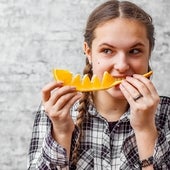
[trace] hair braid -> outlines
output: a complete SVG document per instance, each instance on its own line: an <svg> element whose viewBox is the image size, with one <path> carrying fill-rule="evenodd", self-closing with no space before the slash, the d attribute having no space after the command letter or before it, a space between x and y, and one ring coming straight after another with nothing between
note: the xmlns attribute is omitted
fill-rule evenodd
<svg viewBox="0 0 170 170"><path fill-rule="evenodd" d="M91 93L89 92L84 92L80 101L79 102L78 112L79 112L77 117L76 124L77 127L79 132L78 133L78 137L77 137L75 145L72 156L72 165L76 166L79 155L78 151L80 146L80 141L83 136L83 123L85 119L86 116L87 104L91 95ZM87 58L86 59L86 65L83 72L84 76L86 73L89 77L91 79L93 73L92 72L92 66L89 62Z"/></svg>

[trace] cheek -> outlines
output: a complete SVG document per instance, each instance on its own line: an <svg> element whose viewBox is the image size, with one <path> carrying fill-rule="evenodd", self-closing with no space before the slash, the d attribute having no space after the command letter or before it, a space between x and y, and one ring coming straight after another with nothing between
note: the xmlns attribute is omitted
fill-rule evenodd
<svg viewBox="0 0 170 170"><path fill-rule="evenodd" d="M92 61L95 66L98 67L102 67L100 68L105 67L107 67L109 64L110 63L109 60L105 59L101 57L102 58L99 57L98 59L97 57Z"/></svg>
<svg viewBox="0 0 170 170"><path fill-rule="evenodd" d="M93 65L96 70L106 70L108 66L108 64L106 60L99 59L95 59L97 60L94 60Z"/></svg>
<svg viewBox="0 0 170 170"><path fill-rule="evenodd" d="M101 61L102 60L95 60L93 63L93 67L92 65L93 69L93 74L97 75L101 80L103 76L103 74L107 69L107 64L106 63Z"/></svg>
<svg viewBox="0 0 170 170"><path fill-rule="evenodd" d="M145 72L149 71L148 70L148 68L149 62L147 61L142 61L138 60L140 61L133 62L135 61L131 62L130 67L134 70L136 71L134 72L142 72L140 73Z"/></svg>

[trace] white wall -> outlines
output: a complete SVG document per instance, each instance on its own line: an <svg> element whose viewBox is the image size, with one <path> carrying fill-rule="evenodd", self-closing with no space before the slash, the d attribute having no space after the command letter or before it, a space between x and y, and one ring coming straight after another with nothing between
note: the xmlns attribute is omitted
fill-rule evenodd
<svg viewBox="0 0 170 170"><path fill-rule="evenodd" d="M83 35L83 31L88 14L95 6L104 0L30 0L0 0L0 95L0 134L1 138L0 143L0 169L5 170L21 170L26 169L26 160L31 134L34 116L34 111L36 111L41 100L40 92L43 85L52 80L51 70L55 67L66 68L72 71L81 73L85 58L82 51ZM152 57L152 67L154 71L154 76L153 80L160 94L170 96L170 75L170 58L169 54L170 50L170 11L170 1L160 0L140 0L132 0L150 12L153 17L156 28L156 47Z"/></svg>

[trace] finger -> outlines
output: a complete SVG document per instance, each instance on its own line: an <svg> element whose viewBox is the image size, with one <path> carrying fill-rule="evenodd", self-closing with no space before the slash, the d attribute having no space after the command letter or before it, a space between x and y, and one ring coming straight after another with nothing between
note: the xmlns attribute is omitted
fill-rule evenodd
<svg viewBox="0 0 170 170"><path fill-rule="evenodd" d="M51 95L51 91L55 89L56 88L62 87L63 85L63 83L62 82L58 82L54 81L55 82L52 82L43 87L42 92L41 90L42 95L42 99L43 103L49 100L49 99Z"/></svg>
<svg viewBox="0 0 170 170"><path fill-rule="evenodd" d="M132 95L130 95L130 94L127 90L124 83L122 82L125 80L123 80L119 87L124 96L128 102L128 103L133 105L135 102L133 99Z"/></svg>
<svg viewBox="0 0 170 170"><path fill-rule="evenodd" d="M62 107L65 107L70 100L75 96L77 95L77 92L71 92L73 93L68 93L60 97L57 101L54 106L58 111L62 109L64 108Z"/></svg>
<svg viewBox="0 0 170 170"><path fill-rule="evenodd" d="M53 106L56 102L58 102L59 99L63 97L61 96L65 96L67 94L71 93L75 93L76 92L76 88L71 86L64 86L62 87L57 89L52 92L50 100L50 101Z"/></svg>
<svg viewBox="0 0 170 170"><path fill-rule="evenodd" d="M63 119L67 117L68 116L70 116L70 110L73 105L77 99L78 100L80 97L81 99L81 95L77 93L77 95L72 95L74 96L69 99L70 98L66 98L70 100L69 101L65 103L62 102L62 104L58 102L54 105L49 106L49 102L46 103L46 112L51 119L55 119L58 118Z"/></svg>
<svg viewBox="0 0 170 170"><path fill-rule="evenodd" d="M60 111L62 109L63 110L63 114L67 113L66 114L70 111L70 109L76 101L80 99L82 95L81 93L78 93L74 95L66 102L65 106L64 104L62 108L62 103L60 106L59 104L60 107ZM58 106L56 105L55 106L58 110Z"/></svg>
<svg viewBox="0 0 170 170"><path fill-rule="evenodd" d="M132 98L136 98L137 95L138 97L140 93L136 87L126 80L123 80L122 83L123 87L125 88L127 92Z"/></svg>
<svg viewBox="0 0 170 170"><path fill-rule="evenodd" d="M141 95L146 96L151 95L150 89L148 88L147 83L146 85L144 81L143 83L140 79L137 79L132 77L128 77L127 76L126 81L131 84L131 86L132 90L134 86L135 87L137 91L138 94L136 96L136 93L134 97L138 96L139 94L143 94Z"/></svg>
<svg viewBox="0 0 170 170"><path fill-rule="evenodd" d="M150 79L144 77L144 76L136 74L134 74L133 77L138 80L144 83L151 93L156 94L157 94L157 91L155 87L151 81Z"/></svg>

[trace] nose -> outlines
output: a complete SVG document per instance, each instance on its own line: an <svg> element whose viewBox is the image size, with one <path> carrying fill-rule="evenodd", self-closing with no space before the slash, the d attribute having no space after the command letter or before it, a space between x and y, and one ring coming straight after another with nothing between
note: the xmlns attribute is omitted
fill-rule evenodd
<svg viewBox="0 0 170 170"><path fill-rule="evenodd" d="M127 57L125 53L121 52L116 56L115 60L114 69L115 69L121 73L122 71L122 73L128 70L129 68L128 58Z"/></svg>

